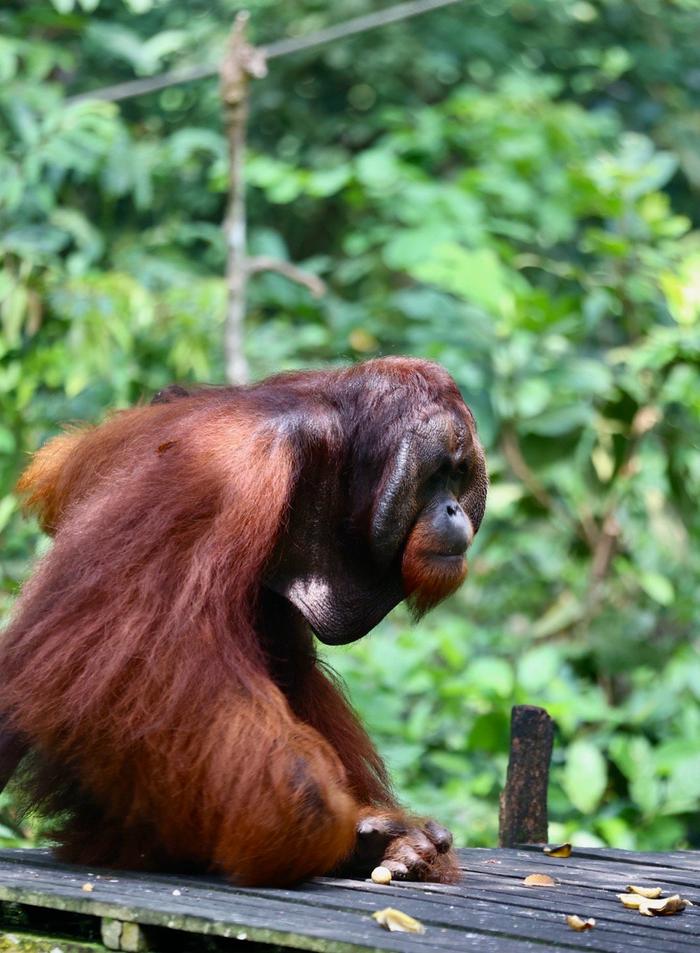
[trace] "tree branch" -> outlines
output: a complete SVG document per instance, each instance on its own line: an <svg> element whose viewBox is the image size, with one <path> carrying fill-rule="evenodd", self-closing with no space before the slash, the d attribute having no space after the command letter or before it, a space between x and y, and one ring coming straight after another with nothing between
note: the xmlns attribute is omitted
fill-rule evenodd
<svg viewBox="0 0 700 953"><path fill-rule="evenodd" d="M264 271L275 271L290 280L307 288L314 297L319 298L326 292L326 285L324 281L314 274L304 271L286 260L263 256L255 256L247 259L246 269L248 276Z"/></svg>
<svg viewBox="0 0 700 953"><path fill-rule="evenodd" d="M522 452L516 431L511 423L507 422L503 427L501 442L501 447L507 462L515 476L522 482L533 498L537 500L542 507L555 515L576 532L590 548L594 547L597 541L598 535L597 529L588 521L571 515L556 498L552 496L528 464Z"/></svg>
<svg viewBox="0 0 700 953"><path fill-rule="evenodd" d="M235 18L220 72L220 87L224 110L224 119L230 159L230 179L227 209L224 224L227 247L227 306L224 343L227 380L233 384L244 384L249 376L244 350L244 326L246 302L246 216L244 172L249 79L265 76L267 71L264 55L249 44L244 37L249 15L241 11Z"/></svg>

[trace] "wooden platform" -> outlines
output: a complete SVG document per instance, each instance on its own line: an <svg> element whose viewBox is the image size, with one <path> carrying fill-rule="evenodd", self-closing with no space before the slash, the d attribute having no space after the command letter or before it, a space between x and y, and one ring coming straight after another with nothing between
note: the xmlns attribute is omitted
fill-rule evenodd
<svg viewBox="0 0 700 953"><path fill-rule="evenodd" d="M232 950L250 951L313 950L328 953L366 953L370 951L515 953L589 950L619 953L700 953L700 852L645 854L611 850L575 849L570 859L549 858L536 848L459 851L465 878L460 886L394 884L384 887L361 881L319 879L290 890L236 888L216 878L181 878L84 869L57 864L46 851L0 850L0 953L96 953L107 948L127 950L148 949L157 953ZM675 916L649 918L623 907L616 896L629 884L662 887L665 893L679 893L696 904ZM390 905L422 921L425 935L389 933L371 919L371 913ZM566 914L596 918L597 927L583 934L567 927ZM553 887L526 887L522 880L531 873L549 873L558 883Z"/></svg>

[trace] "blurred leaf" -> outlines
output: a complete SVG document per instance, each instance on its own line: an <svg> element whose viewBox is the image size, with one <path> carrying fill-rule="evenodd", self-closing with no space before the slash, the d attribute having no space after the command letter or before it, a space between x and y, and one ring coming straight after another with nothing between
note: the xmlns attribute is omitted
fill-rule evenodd
<svg viewBox="0 0 700 953"><path fill-rule="evenodd" d="M497 313L508 311L512 306L512 296L507 288L504 270L495 254L487 249L469 251L452 242L444 242L431 249L423 260L412 267L411 273L420 280L436 286Z"/></svg>
<svg viewBox="0 0 700 953"><path fill-rule="evenodd" d="M568 749L563 781L564 790L574 806L583 813L589 813L596 809L604 793L607 783L607 768L605 759L595 744L582 739L571 744Z"/></svg>
<svg viewBox="0 0 700 953"><path fill-rule="evenodd" d="M672 583L665 577L661 574L647 571L639 574L639 581L642 587L649 596L657 602L665 606L672 604L675 595Z"/></svg>

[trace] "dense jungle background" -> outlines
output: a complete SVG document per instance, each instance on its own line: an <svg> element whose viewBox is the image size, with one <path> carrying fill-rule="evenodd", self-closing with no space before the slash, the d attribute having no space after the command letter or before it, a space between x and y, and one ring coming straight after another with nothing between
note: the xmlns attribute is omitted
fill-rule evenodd
<svg viewBox="0 0 700 953"><path fill-rule="evenodd" d="M551 789L552 839L644 849L700 846L700 373L700 2L688 0L473 0L270 63L268 76L253 83L247 164L250 252L286 258L323 277L329 290L319 299L277 273L255 276L249 289L246 349L253 375L401 352L434 358L450 369L475 412L490 464L492 486L487 516L473 550L469 581L460 594L415 627L401 608L360 645L327 652L389 763L403 799L453 826L460 844L493 845L507 753L510 706L522 702L546 706L558 725ZM105 85L181 66L217 61L239 3L230 0L4 0L0 18L0 612L6 618L31 562L49 545L21 515L12 488L28 454L68 421L100 419L107 410L141 400L173 380L222 382L225 245L221 225L227 193L227 155L216 79L202 80L114 104L70 98ZM383 6L368 0L250 0L252 40L261 43L309 32ZM0 796L0 845L41 836L40 820L20 819L10 793Z"/></svg>

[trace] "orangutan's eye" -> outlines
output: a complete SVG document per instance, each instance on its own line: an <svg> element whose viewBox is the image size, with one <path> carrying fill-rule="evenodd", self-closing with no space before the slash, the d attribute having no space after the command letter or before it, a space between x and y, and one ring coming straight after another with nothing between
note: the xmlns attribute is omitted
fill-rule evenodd
<svg viewBox="0 0 700 953"><path fill-rule="evenodd" d="M444 459L433 472L429 480L429 484L434 487L440 486L443 487L454 477L454 471L452 462L448 459Z"/></svg>

